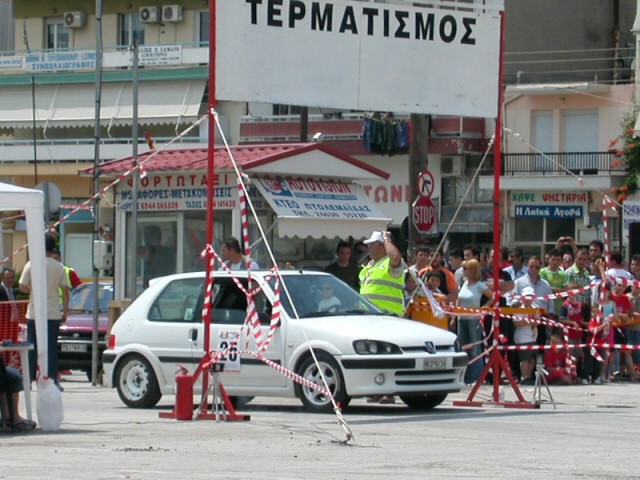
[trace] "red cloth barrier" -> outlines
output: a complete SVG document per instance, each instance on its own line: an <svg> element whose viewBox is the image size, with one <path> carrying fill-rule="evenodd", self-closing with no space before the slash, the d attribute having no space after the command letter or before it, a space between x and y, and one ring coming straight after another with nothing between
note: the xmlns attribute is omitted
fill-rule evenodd
<svg viewBox="0 0 640 480"><path fill-rule="evenodd" d="M9 301L7 302L0 302L0 341L10 341L14 343L27 340L21 337L21 330L25 331L26 338L26 312L28 301ZM5 365L20 369L20 359L19 352L3 352Z"/></svg>

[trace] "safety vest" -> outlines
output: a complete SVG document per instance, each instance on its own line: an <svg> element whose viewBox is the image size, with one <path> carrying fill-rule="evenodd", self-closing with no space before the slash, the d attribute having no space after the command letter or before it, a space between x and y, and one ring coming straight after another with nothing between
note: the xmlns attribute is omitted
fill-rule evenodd
<svg viewBox="0 0 640 480"><path fill-rule="evenodd" d="M403 293L404 285L404 276L394 277L389 274L389 265L390 261L389 257L385 257L372 265L367 265L361 269L359 276L360 282L360 294L362 295L381 309L395 315L402 316L404 309L404 297Z"/></svg>
<svg viewBox="0 0 640 480"><path fill-rule="evenodd" d="M63 265L66 277L68 281L69 287L71 291L73 288L71 280L71 268L64 265ZM64 293L64 292L63 288L59 288L59 301L61 306L63 305Z"/></svg>

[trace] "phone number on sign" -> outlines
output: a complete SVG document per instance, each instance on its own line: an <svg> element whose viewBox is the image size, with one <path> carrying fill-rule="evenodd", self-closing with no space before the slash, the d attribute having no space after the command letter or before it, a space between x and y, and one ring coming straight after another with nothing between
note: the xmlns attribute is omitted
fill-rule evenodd
<svg viewBox="0 0 640 480"><path fill-rule="evenodd" d="M139 207L142 210L175 210L179 208L179 203L174 201L163 201L159 202L140 202Z"/></svg>

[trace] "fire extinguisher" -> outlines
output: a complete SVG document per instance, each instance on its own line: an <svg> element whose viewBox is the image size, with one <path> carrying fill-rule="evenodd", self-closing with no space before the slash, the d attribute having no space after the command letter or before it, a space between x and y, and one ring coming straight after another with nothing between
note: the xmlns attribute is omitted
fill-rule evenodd
<svg viewBox="0 0 640 480"><path fill-rule="evenodd" d="M179 368L176 374L176 393L175 416L176 420L192 420L193 416L193 376L188 374L188 368L178 364Z"/></svg>

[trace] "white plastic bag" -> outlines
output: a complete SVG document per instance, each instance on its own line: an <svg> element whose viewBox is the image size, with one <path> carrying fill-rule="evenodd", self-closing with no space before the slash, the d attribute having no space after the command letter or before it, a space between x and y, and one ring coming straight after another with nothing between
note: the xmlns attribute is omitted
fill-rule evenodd
<svg viewBox="0 0 640 480"><path fill-rule="evenodd" d="M58 432L64 419L64 416L61 392L51 378L39 378L37 382L37 397L36 406L38 422L43 431Z"/></svg>

